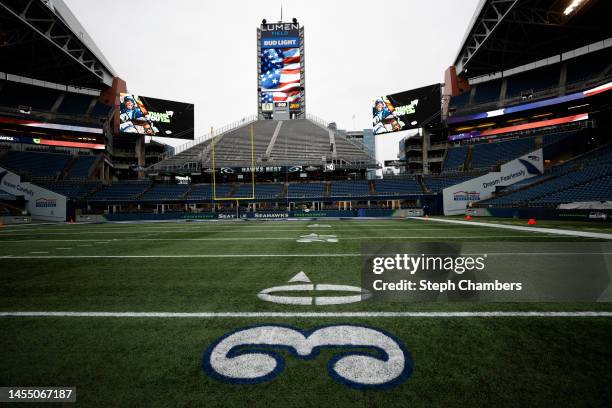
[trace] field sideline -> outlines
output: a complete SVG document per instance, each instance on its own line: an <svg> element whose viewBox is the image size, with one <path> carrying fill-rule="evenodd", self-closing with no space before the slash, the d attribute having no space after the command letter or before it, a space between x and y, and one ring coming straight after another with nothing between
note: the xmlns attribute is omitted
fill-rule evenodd
<svg viewBox="0 0 612 408"><path fill-rule="evenodd" d="M134 406L329 406L350 407L459 405L474 406L564 406L573 405L608 406L612 396L609 386L612 381L612 303L385 303L365 301L341 305L295 305L266 302L256 296L264 289L285 284L301 271L315 284L360 286L361 244L370 242L445 241L571 242L598 241L591 238L418 220L319 220L282 222L265 221L7 226L0 229L0 345L1 354L0 381L1 386L77 386L77 405ZM295 329L315 331L328 325L354 325L374 328L389 333L404 344L414 363L411 377L389 389L354 389L329 377L327 363L339 352L325 347L313 358L303 359L283 350L284 370L276 378L257 384L231 384L212 377L202 368L208 348L228 333L254 325L290 326ZM542 222L537 226L611 234L610 224Z"/></svg>

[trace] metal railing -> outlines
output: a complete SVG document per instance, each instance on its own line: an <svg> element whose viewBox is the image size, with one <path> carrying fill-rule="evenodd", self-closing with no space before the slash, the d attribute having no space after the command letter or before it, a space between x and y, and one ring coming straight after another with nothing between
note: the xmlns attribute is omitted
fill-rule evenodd
<svg viewBox="0 0 612 408"><path fill-rule="evenodd" d="M512 106L523 103L528 103L543 99L549 98L557 96L561 96L559 93L561 89L558 85L553 87L533 90L529 98L525 98L521 96L516 96L508 97L500 103L499 96L494 99L473 104L468 104L455 108L455 111L449 114L449 118L496 109L506 108ZM592 78L581 80L566 84L565 89L565 94L577 92L585 89L589 87L596 87L612 80L612 75L607 75L597 78Z"/></svg>
<svg viewBox="0 0 612 408"><path fill-rule="evenodd" d="M344 136L343 138L348 142L354 146L373 159L374 159L369 152L365 145L361 142ZM313 114L307 113L306 116L307 119L327 129L330 122L327 121ZM335 136L339 136L338 132L334 130Z"/></svg>
<svg viewBox="0 0 612 408"><path fill-rule="evenodd" d="M213 133L209 132L201 136L176 147L173 154L166 157L167 158L171 157L208 140L213 136L217 136L224 133L235 129L252 123L257 120L257 115L250 115L252 116L245 117L241 119L213 130Z"/></svg>

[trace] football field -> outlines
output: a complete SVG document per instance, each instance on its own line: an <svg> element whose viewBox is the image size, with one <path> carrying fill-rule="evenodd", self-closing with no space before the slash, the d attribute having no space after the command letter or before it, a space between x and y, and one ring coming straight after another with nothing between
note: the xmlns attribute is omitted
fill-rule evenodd
<svg viewBox="0 0 612 408"><path fill-rule="evenodd" d="M7 226L0 229L0 386L75 386L78 406L109 406L385 407L431 406L609 406L612 396L612 305L608 303L479 303L471 302L383 303L365 299L342 304L361 287L362 245L368 243L439 242L581 242L602 239L558 234L537 230L518 230L420 220L378 220L255 221L86 224ZM538 227L612 234L610 224L543 222ZM506 220L504 224L525 226L525 222Z"/></svg>

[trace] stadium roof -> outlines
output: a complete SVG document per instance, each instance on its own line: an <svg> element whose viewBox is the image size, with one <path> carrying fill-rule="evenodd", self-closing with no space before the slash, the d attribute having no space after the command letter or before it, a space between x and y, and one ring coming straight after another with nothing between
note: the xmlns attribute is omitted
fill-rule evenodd
<svg viewBox="0 0 612 408"><path fill-rule="evenodd" d="M0 71L47 81L56 82L85 87L98 88L105 85L110 86L115 75L114 71L94 42L62 0L1 0L0 5Z"/></svg>
<svg viewBox="0 0 612 408"><path fill-rule="evenodd" d="M612 37L612 8L608 0L481 0L464 37L459 51L454 63L458 74L471 78L504 70L529 63ZM572 9L568 8L573 4L578 6Z"/></svg>

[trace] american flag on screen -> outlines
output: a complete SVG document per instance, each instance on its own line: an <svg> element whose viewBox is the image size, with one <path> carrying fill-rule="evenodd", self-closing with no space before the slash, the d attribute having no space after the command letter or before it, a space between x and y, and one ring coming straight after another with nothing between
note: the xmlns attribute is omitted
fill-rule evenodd
<svg viewBox="0 0 612 408"><path fill-rule="evenodd" d="M299 48L289 48L287 49L266 49L262 51L261 62L260 82L261 90L261 102L265 103L278 102L282 101L287 102L295 102L300 100L300 52Z"/></svg>

